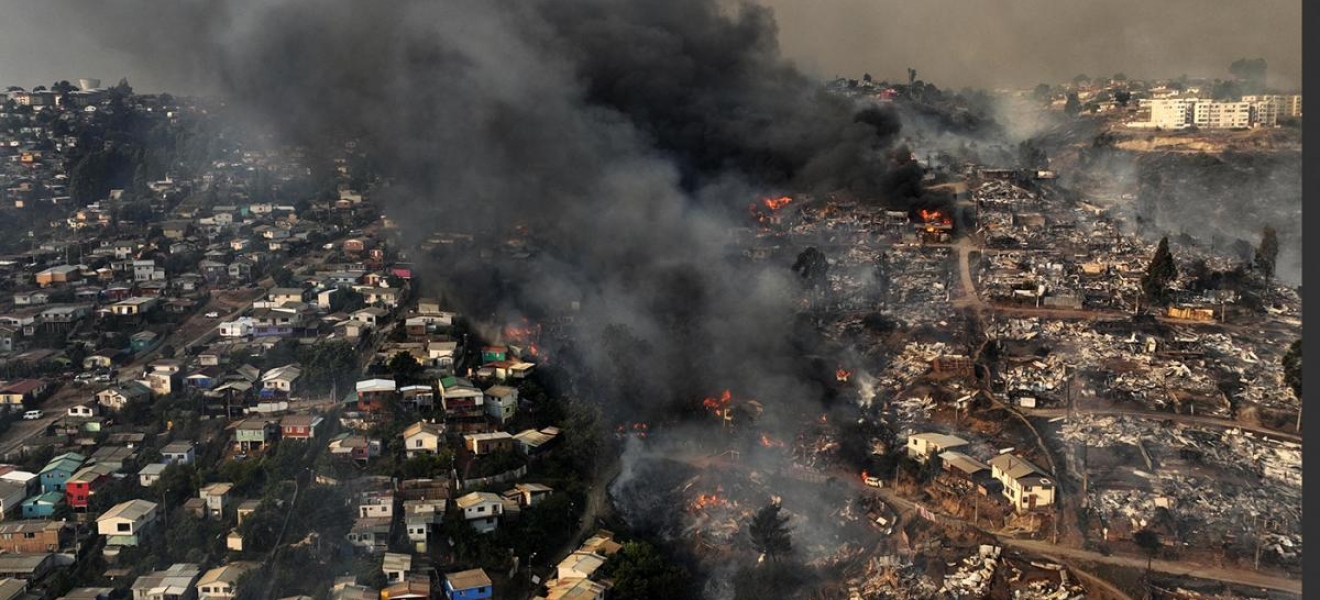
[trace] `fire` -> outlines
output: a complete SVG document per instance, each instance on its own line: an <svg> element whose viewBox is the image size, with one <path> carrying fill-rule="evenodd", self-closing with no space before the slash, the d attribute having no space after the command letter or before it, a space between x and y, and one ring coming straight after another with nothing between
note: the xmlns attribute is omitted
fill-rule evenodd
<svg viewBox="0 0 1320 600"><path fill-rule="evenodd" d="M615 432L618 439L630 434L643 439L647 438L649 431L649 425L644 422L634 422L630 424L624 423L617 425Z"/></svg>
<svg viewBox="0 0 1320 600"><path fill-rule="evenodd" d="M761 433L760 442L763 447L770 448L774 448L776 447L781 448L786 447L786 443L775 439L765 433Z"/></svg>
<svg viewBox="0 0 1320 600"><path fill-rule="evenodd" d="M725 389L718 398L712 397L708 397L703 400L703 406L712 412L719 413L727 408L732 399L731 390Z"/></svg>
<svg viewBox="0 0 1320 600"><path fill-rule="evenodd" d="M937 210L931 211L925 209L921 209L920 214L922 221L926 223L936 223L951 224L952 222L951 218Z"/></svg>
<svg viewBox="0 0 1320 600"><path fill-rule="evenodd" d="M541 328L540 324L531 323L528 319L524 318L521 323L507 324L503 331L504 336L508 341L522 343L528 343L538 339L541 333Z"/></svg>
<svg viewBox="0 0 1320 600"><path fill-rule="evenodd" d="M767 198L763 200L763 204L772 211L776 211L782 208L792 202L792 198L785 196L778 198Z"/></svg>
<svg viewBox="0 0 1320 600"><path fill-rule="evenodd" d="M696 511L720 508L732 508L734 503L719 495L717 489L717 493L705 494L699 494L693 501L690 506L691 510Z"/></svg>
<svg viewBox="0 0 1320 600"><path fill-rule="evenodd" d="M820 423L824 424L828 422L828 418L827 414L822 414L819 420Z"/></svg>
<svg viewBox="0 0 1320 600"><path fill-rule="evenodd" d="M845 369L843 367L839 367L836 371L836 380L840 382L847 382L851 376L852 372Z"/></svg>
<svg viewBox="0 0 1320 600"><path fill-rule="evenodd" d="M861 478L864 483L869 477L869 473L865 470L864 469L861 473Z"/></svg>

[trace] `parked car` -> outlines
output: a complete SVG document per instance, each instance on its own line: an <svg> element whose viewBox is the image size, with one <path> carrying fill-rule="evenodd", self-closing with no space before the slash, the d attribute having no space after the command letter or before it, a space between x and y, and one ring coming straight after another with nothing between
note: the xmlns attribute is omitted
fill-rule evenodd
<svg viewBox="0 0 1320 600"><path fill-rule="evenodd" d="M872 487L878 488L883 487L883 482L878 477L872 476L867 476L864 480L865 485Z"/></svg>
<svg viewBox="0 0 1320 600"><path fill-rule="evenodd" d="M216 311L210 311L205 314L205 317L214 319L219 317L219 313Z"/></svg>
<svg viewBox="0 0 1320 600"><path fill-rule="evenodd" d="M40 410L29 410L24 413L23 418L25 420L35 420L39 419L43 417L43 412Z"/></svg>

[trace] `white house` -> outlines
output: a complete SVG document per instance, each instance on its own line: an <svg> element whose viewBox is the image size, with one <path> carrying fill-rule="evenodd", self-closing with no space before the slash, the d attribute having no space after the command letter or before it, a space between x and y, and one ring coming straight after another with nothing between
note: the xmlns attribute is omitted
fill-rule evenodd
<svg viewBox="0 0 1320 600"><path fill-rule="evenodd" d="M373 491L362 494L358 501L358 510L360 518L390 518L394 517L395 497L393 491Z"/></svg>
<svg viewBox="0 0 1320 600"><path fill-rule="evenodd" d="M208 516L214 518L218 518L223 515L229 493L233 487L233 483L223 482L216 482L203 487L199 490L199 497L204 500Z"/></svg>
<svg viewBox="0 0 1320 600"><path fill-rule="evenodd" d="M967 441L955 436L936 432L910 434L906 447L908 455L914 458L923 459L935 454L968 445Z"/></svg>
<svg viewBox="0 0 1320 600"><path fill-rule="evenodd" d="M193 443L189 441L176 441L165 445L161 450L163 464L193 464L195 456L195 447Z"/></svg>
<svg viewBox="0 0 1320 600"><path fill-rule="evenodd" d="M500 385L496 385L484 391L486 414L498 423L502 425L508 422L515 414L518 402L518 392L516 388Z"/></svg>
<svg viewBox="0 0 1320 600"><path fill-rule="evenodd" d="M444 426L423 421L419 421L411 425L402 432L407 456L411 458L420 454L435 454L438 450L444 434Z"/></svg>
<svg viewBox="0 0 1320 600"><path fill-rule="evenodd" d="M195 586L201 571L200 567L195 564L176 563L167 569L140 576L131 587L133 600L188 600L194 597L196 592Z"/></svg>
<svg viewBox="0 0 1320 600"><path fill-rule="evenodd" d="M155 484L159 479L162 473L168 465L161 463L152 463L145 466L138 472L140 485L144 487L149 487Z"/></svg>
<svg viewBox="0 0 1320 600"><path fill-rule="evenodd" d="M995 457L987 462L991 468L991 475L1003 485L1003 494L1018 512L1052 504L1055 498L1055 484L1046 473L1025 459L1006 452Z"/></svg>
<svg viewBox="0 0 1320 600"><path fill-rule="evenodd" d="M232 321L222 322L219 326L218 331L220 336L225 337L243 337L251 335L254 328L254 322L252 318L248 317L241 317Z"/></svg>
<svg viewBox="0 0 1320 600"><path fill-rule="evenodd" d="M262 377L263 388L289 394L294 390L297 382L301 374L300 368L296 365L287 365L268 370Z"/></svg>
<svg viewBox="0 0 1320 600"><path fill-rule="evenodd" d="M106 538L106 545L132 546L137 545L142 536L149 532L157 517L157 504L146 500L134 499L116 505L105 512L96 519L98 533Z"/></svg>
<svg viewBox="0 0 1320 600"><path fill-rule="evenodd" d="M230 600L234 598L236 585L240 577L245 573L257 567L258 563L243 561L239 561L211 569L203 574L196 584L199 600Z"/></svg>
<svg viewBox="0 0 1320 600"><path fill-rule="evenodd" d="M455 502L461 511L466 521L476 530L480 533L488 533L498 528L503 509L503 501L497 494L486 492L472 492L458 498Z"/></svg>

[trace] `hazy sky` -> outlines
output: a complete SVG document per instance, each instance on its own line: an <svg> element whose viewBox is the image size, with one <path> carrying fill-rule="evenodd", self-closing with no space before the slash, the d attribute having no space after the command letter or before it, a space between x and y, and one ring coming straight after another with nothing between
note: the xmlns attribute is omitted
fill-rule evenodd
<svg viewBox="0 0 1320 600"><path fill-rule="evenodd" d="M1132 77L1188 76L1227 77L1227 65L1238 57L1263 57L1268 61L1270 85L1281 88L1301 87L1301 0L921 0L758 0L776 11L782 51L806 71L819 76L874 74L875 78L904 79L908 65L917 69L919 78L944 87L1030 86L1042 81L1060 82L1080 73L1094 76L1122 71ZM81 29L59 0L0 0L0 84L30 86L81 77L99 77L108 85L124 75L142 92L179 87L181 82L163 80L148 66L106 49Z"/></svg>

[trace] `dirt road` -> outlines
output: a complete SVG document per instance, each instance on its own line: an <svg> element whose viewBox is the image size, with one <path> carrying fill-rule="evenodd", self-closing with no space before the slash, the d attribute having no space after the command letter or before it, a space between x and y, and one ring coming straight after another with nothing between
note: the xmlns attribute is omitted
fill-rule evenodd
<svg viewBox="0 0 1320 600"><path fill-rule="evenodd" d="M1281 591L1302 596L1302 582L1297 579L1249 570L1218 566L1207 566L1189 562L1157 560L1151 562L1152 571L1167 574L1222 582L1265 589ZM1047 542L996 536L1005 545L1065 562L1070 559L1141 569L1146 569L1146 557L1118 555L1107 556L1091 551L1054 545Z"/></svg>
<svg viewBox="0 0 1320 600"><path fill-rule="evenodd" d="M1280 440L1301 444L1303 439L1300 435L1284 432L1254 424L1240 422L1222 418L1205 416L1130 409L1108 408L1076 408L1072 412L1076 414L1130 416L1155 420L1166 420L1189 425L1220 428L1236 428ZM1069 415L1069 408L1043 408L1041 409L1018 409L1032 417L1048 418L1065 417Z"/></svg>

